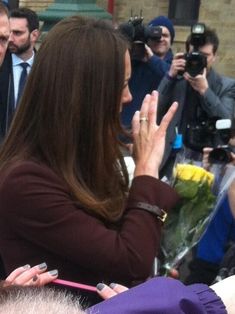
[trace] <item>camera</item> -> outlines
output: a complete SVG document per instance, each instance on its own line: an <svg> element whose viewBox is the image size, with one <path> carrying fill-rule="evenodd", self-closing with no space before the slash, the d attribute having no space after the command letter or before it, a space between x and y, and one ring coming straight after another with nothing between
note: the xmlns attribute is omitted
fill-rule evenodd
<svg viewBox="0 0 235 314"><path fill-rule="evenodd" d="M193 77L197 76L198 74L202 74L204 69L207 65L207 59L205 55L200 52L199 51L199 47L203 46L205 43L205 35L204 37L205 29L205 24L203 23L197 23L192 26L189 44L193 46L193 51L185 54L184 57L186 61L185 70L187 72Z"/></svg>
<svg viewBox="0 0 235 314"><path fill-rule="evenodd" d="M231 120L227 119L221 119L216 122L216 128L220 134L224 135L224 131L228 133L224 139L224 143L223 145L219 145L212 150L209 154L209 162L212 163L222 163L226 164L232 161L232 158L231 153L235 153L235 146L228 144L229 140L233 135L234 137L235 129L235 121L232 122Z"/></svg>
<svg viewBox="0 0 235 314"><path fill-rule="evenodd" d="M198 152L202 152L204 147L211 147L217 150L215 152L214 154L212 150L211 158L215 161L212 162L219 161L220 158L221 162L226 159L222 157L223 153L225 156L224 151L221 153L221 157L219 155L222 149L227 151L228 153L231 149L230 145L228 144L231 137L235 129L234 124L230 119L225 119L211 118L204 121L193 124L187 125L185 136L185 145L190 148ZM220 149L218 152L218 147Z"/></svg>
<svg viewBox="0 0 235 314"><path fill-rule="evenodd" d="M209 162L212 163L224 163L226 164L232 161L232 158L231 153L235 153L235 147L233 147L229 145L225 145L217 148L214 148L209 154Z"/></svg>
<svg viewBox="0 0 235 314"><path fill-rule="evenodd" d="M190 148L195 151L202 152L204 147L216 147L218 142L218 136L215 125L216 124L216 120L212 118L204 121L199 121L195 123L188 124L186 128L185 137L184 141L186 146Z"/></svg>
<svg viewBox="0 0 235 314"><path fill-rule="evenodd" d="M153 39L157 41L160 41L162 35L162 31L161 27L157 26L147 26L143 24L143 19L144 19L141 15L139 16L131 16L128 22L120 24L119 29L120 32L130 41L131 45L130 53L131 57L132 60L136 60L141 61L145 56L145 43L147 43L148 39Z"/></svg>

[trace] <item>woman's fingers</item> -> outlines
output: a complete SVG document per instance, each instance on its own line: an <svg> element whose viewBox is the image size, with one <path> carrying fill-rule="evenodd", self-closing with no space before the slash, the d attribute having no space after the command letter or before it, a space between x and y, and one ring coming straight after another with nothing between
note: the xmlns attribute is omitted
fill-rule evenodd
<svg viewBox="0 0 235 314"><path fill-rule="evenodd" d="M20 267L16 269L5 279L6 285L34 285L39 286L44 285L56 279L58 275L58 271L56 270L45 272L47 269L47 265L46 263L42 263L40 264L35 266L31 268L30 269L30 265L26 265L22 267Z"/></svg>
<svg viewBox="0 0 235 314"><path fill-rule="evenodd" d="M128 288L124 286L117 284L113 284L115 283L110 284L110 286L108 286L102 283L99 283L97 286L97 291L100 296L105 300L110 298L114 296L127 290L128 290Z"/></svg>
<svg viewBox="0 0 235 314"><path fill-rule="evenodd" d="M9 274L9 276L4 280L8 283L11 283L12 282L20 275L25 272L25 271L30 269L30 265L28 264L25 265L17 268Z"/></svg>
<svg viewBox="0 0 235 314"><path fill-rule="evenodd" d="M137 111L134 116L132 122L132 128L134 143L134 155L136 166L134 176L143 175L150 175L158 178L159 167L161 163L164 152L165 142L165 137L167 128L173 117L177 109L178 105L175 101L170 108L163 118L159 127L156 122L157 118L157 114L158 92L153 91L151 95L146 95L143 102L140 112Z"/></svg>
<svg viewBox="0 0 235 314"><path fill-rule="evenodd" d="M151 97L149 105L149 112L148 116L149 122L149 127L155 127L157 118L157 112L158 96L158 92L154 91L153 91L151 95Z"/></svg>
<svg viewBox="0 0 235 314"><path fill-rule="evenodd" d="M114 291L118 294L128 290L129 289L125 286L119 284L113 283L111 283L110 286L113 290Z"/></svg>
<svg viewBox="0 0 235 314"><path fill-rule="evenodd" d="M142 105L140 111L140 118L146 117L148 118L149 107L151 100L152 96L149 94L147 94L144 99L142 103Z"/></svg>
<svg viewBox="0 0 235 314"><path fill-rule="evenodd" d="M173 118L176 112L178 107L178 103L176 102L174 102L168 110L166 114L164 116L159 126L159 133L165 134L169 125Z"/></svg>
<svg viewBox="0 0 235 314"><path fill-rule="evenodd" d="M133 117L132 122L132 133L134 140L139 133L140 127L140 121L139 123L140 117L140 112L138 111L136 111Z"/></svg>
<svg viewBox="0 0 235 314"><path fill-rule="evenodd" d="M132 130L133 136L139 134L140 128L145 132L149 127L154 126L155 128L156 123L157 113L158 93L157 91L153 91L151 95L147 94L144 99L140 111L136 111L133 117L132 122Z"/></svg>
<svg viewBox="0 0 235 314"><path fill-rule="evenodd" d="M97 288L97 293L105 300L110 298L118 294L112 289L108 286L102 283L100 283L96 286Z"/></svg>
<svg viewBox="0 0 235 314"><path fill-rule="evenodd" d="M33 279L34 276L41 274L41 273L46 271L47 267L46 263L42 263L40 264L35 266L29 269L27 269L23 272L17 276L15 278L11 283L17 285L24 285L26 284Z"/></svg>
<svg viewBox="0 0 235 314"><path fill-rule="evenodd" d="M127 144L126 145L126 146L131 156L133 153L133 144L131 143Z"/></svg>
<svg viewBox="0 0 235 314"><path fill-rule="evenodd" d="M57 278L58 276L58 270L55 269L44 273L38 274L37 274L24 285L28 285L43 286L51 282Z"/></svg>

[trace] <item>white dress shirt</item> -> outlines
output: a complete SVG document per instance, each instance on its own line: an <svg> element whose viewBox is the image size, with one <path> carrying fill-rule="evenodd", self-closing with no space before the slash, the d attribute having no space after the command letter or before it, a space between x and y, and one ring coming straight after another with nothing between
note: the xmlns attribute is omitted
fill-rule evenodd
<svg viewBox="0 0 235 314"><path fill-rule="evenodd" d="M27 73L29 73L31 69L34 59L34 54L33 52L33 56L29 59L25 61L23 60L13 53L12 56L12 63L13 73L14 87L14 91L15 107L16 105L17 98L18 96L19 82L21 74L21 73L23 70L22 66L20 65L22 62L26 62L30 65L27 68Z"/></svg>

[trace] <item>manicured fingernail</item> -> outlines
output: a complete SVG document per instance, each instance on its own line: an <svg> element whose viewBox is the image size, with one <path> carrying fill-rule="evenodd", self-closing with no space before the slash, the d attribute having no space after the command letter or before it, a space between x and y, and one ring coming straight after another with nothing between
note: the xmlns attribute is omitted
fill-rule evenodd
<svg viewBox="0 0 235 314"><path fill-rule="evenodd" d="M25 264L27 265L22 266L25 270L30 269L30 265L29 264Z"/></svg>
<svg viewBox="0 0 235 314"><path fill-rule="evenodd" d="M117 284L116 283L112 283L108 286L110 286L110 288L114 289Z"/></svg>
<svg viewBox="0 0 235 314"><path fill-rule="evenodd" d="M105 285L106 284L100 283L98 283L96 287L98 289L96 290L102 291L104 289Z"/></svg>
<svg viewBox="0 0 235 314"><path fill-rule="evenodd" d="M58 271L59 270L55 269L48 272L51 276L57 276L58 275Z"/></svg>
<svg viewBox="0 0 235 314"><path fill-rule="evenodd" d="M38 278L38 277L39 276L35 275L32 280L34 282L36 282Z"/></svg>
<svg viewBox="0 0 235 314"><path fill-rule="evenodd" d="M44 270L47 269L47 264L44 262L40 264L39 263L38 267L40 270Z"/></svg>

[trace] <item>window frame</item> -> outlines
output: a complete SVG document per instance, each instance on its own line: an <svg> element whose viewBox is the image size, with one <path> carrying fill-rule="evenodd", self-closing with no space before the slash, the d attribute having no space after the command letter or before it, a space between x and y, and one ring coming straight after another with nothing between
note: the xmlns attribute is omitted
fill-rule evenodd
<svg viewBox="0 0 235 314"><path fill-rule="evenodd" d="M169 0L168 16L171 21L172 21L174 25L185 26L190 26L198 22L200 5L201 4L201 0L187 0L187 2L190 2L190 7L191 5L190 11L191 15L187 18L184 18L183 16L184 14L183 13L181 18L177 18L176 16L177 6L183 6L183 5L185 2L185 0Z"/></svg>

